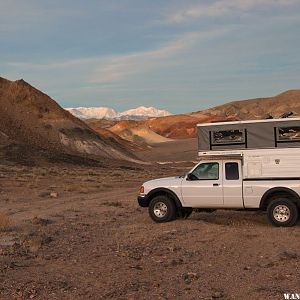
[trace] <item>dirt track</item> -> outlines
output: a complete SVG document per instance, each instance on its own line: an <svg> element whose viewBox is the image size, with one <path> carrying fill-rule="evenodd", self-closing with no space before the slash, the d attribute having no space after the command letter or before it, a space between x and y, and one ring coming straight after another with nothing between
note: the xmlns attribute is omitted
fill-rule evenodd
<svg viewBox="0 0 300 300"><path fill-rule="evenodd" d="M300 292L300 224L292 228L275 228L269 225L264 213L220 211L211 214L205 213L195 213L187 220L178 220L165 224L155 224L149 218L146 209L139 208L136 202L137 189L142 182L154 177L174 175L183 173L183 169L171 169L170 166L130 168L96 168L65 165L53 165L47 168L0 165L1 211L14 223L0 231L0 299L218 299L283 299L283 292Z"/></svg>

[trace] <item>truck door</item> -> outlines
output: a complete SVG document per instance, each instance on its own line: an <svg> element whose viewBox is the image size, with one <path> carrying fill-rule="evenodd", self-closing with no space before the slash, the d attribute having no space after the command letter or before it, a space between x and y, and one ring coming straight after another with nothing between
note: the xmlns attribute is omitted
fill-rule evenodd
<svg viewBox="0 0 300 300"><path fill-rule="evenodd" d="M219 207L223 207L223 189L222 185L223 169L222 160L214 161L203 161L196 166L182 181L182 198L184 206L197 208L196 207L206 208Z"/></svg>
<svg viewBox="0 0 300 300"><path fill-rule="evenodd" d="M241 160L223 160L223 191L224 203L224 207L229 208L244 208L243 202L242 181L242 175Z"/></svg>

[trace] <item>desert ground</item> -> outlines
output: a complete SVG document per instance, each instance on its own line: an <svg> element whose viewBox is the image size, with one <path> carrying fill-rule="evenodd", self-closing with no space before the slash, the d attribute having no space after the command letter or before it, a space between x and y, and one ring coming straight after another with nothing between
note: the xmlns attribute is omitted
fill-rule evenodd
<svg viewBox="0 0 300 300"><path fill-rule="evenodd" d="M192 167L197 160L197 149L198 147L196 138L192 138L188 139L183 139L173 140L169 142L165 142L156 144L152 144L151 148L146 149L143 151L136 152L137 157L145 161L163 163L174 163L176 164L184 162Z"/></svg>
<svg viewBox="0 0 300 300"><path fill-rule="evenodd" d="M194 213L186 220L179 219L166 224L156 224L149 218L147 209L138 207L136 199L138 189L143 182L153 178L183 174L190 169L196 159L196 140L157 145L151 150L137 154L142 158L148 158L151 164L131 164L123 162L85 163L51 162L39 164L26 163L26 159L10 161L1 160L0 171L0 299L284 299L283 292L300 292L300 225L290 228L275 228L270 225L264 213L219 210L213 213ZM185 149L184 155L173 157L174 149ZM154 163L155 161L168 162L163 164ZM181 163L171 162L175 159Z"/></svg>

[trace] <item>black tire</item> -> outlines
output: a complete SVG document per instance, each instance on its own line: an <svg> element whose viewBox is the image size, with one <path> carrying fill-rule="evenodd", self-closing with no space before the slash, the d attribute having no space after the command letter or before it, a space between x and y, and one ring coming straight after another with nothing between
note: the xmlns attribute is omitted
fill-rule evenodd
<svg viewBox="0 0 300 300"><path fill-rule="evenodd" d="M268 206L267 209L267 214L270 221L274 226L289 227L294 226L298 219L299 211L298 213L298 208L295 203L291 200L287 198L278 198L271 201Z"/></svg>
<svg viewBox="0 0 300 300"><path fill-rule="evenodd" d="M149 214L152 220L158 223L167 222L171 221L171 220L175 219L176 215L176 207L174 203L171 199L166 196L162 195L161 195L154 197L151 201L149 207Z"/></svg>

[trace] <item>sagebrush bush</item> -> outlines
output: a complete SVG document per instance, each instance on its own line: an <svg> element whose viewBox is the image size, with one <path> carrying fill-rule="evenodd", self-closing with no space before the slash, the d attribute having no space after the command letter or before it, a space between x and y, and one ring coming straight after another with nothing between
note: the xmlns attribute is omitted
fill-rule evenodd
<svg viewBox="0 0 300 300"><path fill-rule="evenodd" d="M6 231L10 229L12 225L12 221L10 217L5 214L0 212L0 232L2 231Z"/></svg>

